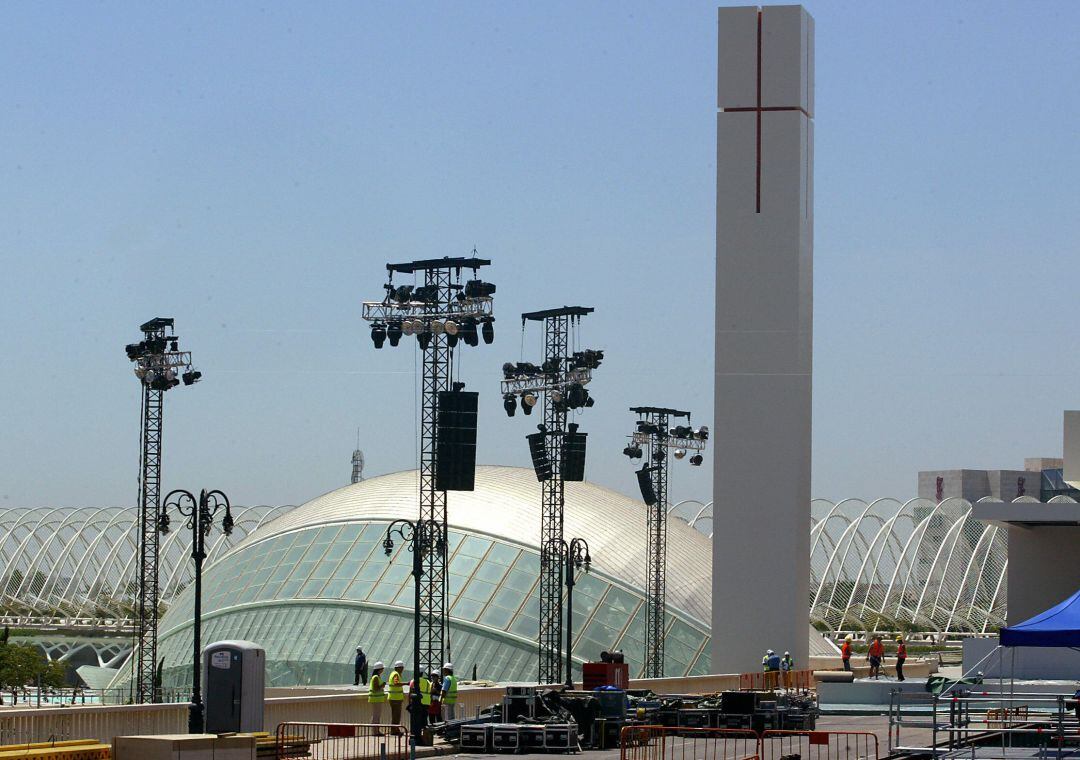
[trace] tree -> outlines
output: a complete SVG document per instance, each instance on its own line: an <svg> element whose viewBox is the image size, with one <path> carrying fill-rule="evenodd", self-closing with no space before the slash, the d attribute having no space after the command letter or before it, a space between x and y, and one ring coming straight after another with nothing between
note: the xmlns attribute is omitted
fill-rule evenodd
<svg viewBox="0 0 1080 760"><path fill-rule="evenodd" d="M46 656L34 645L18 643L8 643L0 648L0 688L10 691L12 695L12 704L17 704L18 690L28 685L36 683L39 677L44 677L50 668Z"/></svg>

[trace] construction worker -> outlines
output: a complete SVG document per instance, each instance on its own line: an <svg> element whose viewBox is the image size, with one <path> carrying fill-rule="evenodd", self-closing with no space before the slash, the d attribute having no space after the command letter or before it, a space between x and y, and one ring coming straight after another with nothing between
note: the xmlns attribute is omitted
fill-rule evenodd
<svg viewBox="0 0 1080 760"><path fill-rule="evenodd" d="M785 689L791 689L791 672L793 668L793 659L789 651L785 651L784 655L780 661L780 670L782 675L783 685Z"/></svg>
<svg viewBox="0 0 1080 760"><path fill-rule="evenodd" d="M354 685L357 686L368 681L368 666L366 654L363 652L362 647L358 645L356 648L356 655L354 665Z"/></svg>
<svg viewBox="0 0 1080 760"><path fill-rule="evenodd" d="M421 673L419 681L420 701L424 717L424 722L426 725L429 721L428 718L430 710L432 689L432 682L425 673ZM410 681L410 694L414 683Z"/></svg>
<svg viewBox="0 0 1080 760"><path fill-rule="evenodd" d="M394 665L387 682L387 698L390 704L391 714L390 722L396 733L401 724L402 710L404 699L404 692L402 675L405 666L403 661L397 660Z"/></svg>
<svg viewBox="0 0 1080 760"><path fill-rule="evenodd" d="M881 665L884 655L884 647L882 643L880 635L875 635L871 643L868 648L867 659L870 665L870 676L876 680L879 678Z"/></svg>
<svg viewBox="0 0 1080 760"><path fill-rule="evenodd" d="M445 721L455 720L456 716L457 686L457 681L452 663L446 662L443 667L442 699L443 711L443 717Z"/></svg>
<svg viewBox="0 0 1080 760"><path fill-rule="evenodd" d="M442 681L440 672L437 670L432 670L430 674L430 702L428 714L428 724L434 724L440 721L441 717L442 691Z"/></svg>
<svg viewBox="0 0 1080 760"><path fill-rule="evenodd" d="M382 674L385 666L381 661L376 661L372 668L372 675L368 685L368 701L371 707L372 723L377 726L381 724L382 707L387 700L385 687L385 683L382 678ZM381 731L376 729L376 735L381 735Z"/></svg>
<svg viewBox="0 0 1080 760"><path fill-rule="evenodd" d="M843 668L844 671L851 671L850 661L852 650L852 646L853 636L848 633L845 637L840 649Z"/></svg>
<svg viewBox="0 0 1080 760"><path fill-rule="evenodd" d="M897 680L901 682L905 680L903 670L903 666L907 656L906 644L902 636L898 635L896 638L897 648L896 671Z"/></svg>

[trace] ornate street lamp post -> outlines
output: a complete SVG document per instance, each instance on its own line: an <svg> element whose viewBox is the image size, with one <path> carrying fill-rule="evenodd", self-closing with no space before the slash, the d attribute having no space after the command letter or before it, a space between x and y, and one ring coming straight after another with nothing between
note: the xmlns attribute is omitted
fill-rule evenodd
<svg viewBox="0 0 1080 760"><path fill-rule="evenodd" d="M201 490L198 499L188 490L178 489L168 493L163 501L158 520L158 527L162 534L168 533L170 524L169 507L174 507L187 521L192 531L191 556L195 566L195 578L193 628L193 682L191 704L189 711L189 733L200 734L204 732L204 708L201 691L201 614L202 592L202 566L206 556L205 539L209 534L216 514L223 505L222 529L225 535L230 535L234 525L229 500L221 490Z"/></svg>
<svg viewBox="0 0 1080 760"><path fill-rule="evenodd" d="M406 519L398 519L388 524L383 544L386 556L391 556L394 549L394 533L407 544L408 549L412 554L412 574L414 579L413 648L414 675L409 696L410 730L410 757L415 758L417 736L422 732L426 724L419 691L423 669L421 665L421 604L424 568L424 558L432 553L443 554L446 544L442 524L434 520L411 521Z"/></svg>
<svg viewBox="0 0 1080 760"><path fill-rule="evenodd" d="M588 574L591 564L591 558L587 541L581 538L572 538L568 545L563 541L563 552L565 560L565 583L567 591L566 636L566 685L568 689L573 689L572 669L572 650L573 628L572 620L573 608L573 590L576 583L575 572L583 568Z"/></svg>

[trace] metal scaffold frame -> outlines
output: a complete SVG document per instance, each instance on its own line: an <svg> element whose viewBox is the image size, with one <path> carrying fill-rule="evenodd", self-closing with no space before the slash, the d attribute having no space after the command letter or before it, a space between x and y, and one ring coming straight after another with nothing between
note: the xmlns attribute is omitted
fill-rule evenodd
<svg viewBox="0 0 1080 760"><path fill-rule="evenodd" d="M179 350L173 319L158 317L142 324L143 341L125 346L128 357L135 365L135 373L142 387L140 438L140 463L138 509L138 562L136 571L137 599L134 624L133 682L135 702L142 703L159 701L159 685L156 679L158 627L160 600L159 568L160 554L159 522L164 392L180 384L179 370L186 369L182 376L184 385L190 385L201 379L201 373L193 370L190 352Z"/></svg>
<svg viewBox="0 0 1080 760"><path fill-rule="evenodd" d="M564 473L562 452L568 429L568 409L592 405L587 392L581 391L591 380L591 370L599 366L603 352L586 351L577 356L570 351L571 330L581 317L595 311L592 307L563 307L522 314L522 328L529 321L543 322L544 328L544 360L541 367L519 364L520 371L509 365L503 366L506 376L500 386L505 398L511 401L509 412L516 404L515 395L534 397L542 405L543 423L540 427L544 438L548 469L546 477L541 477L541 517L539 591L538 662L538 682L542 684L562 683L562 646L564 626L562 602L565 542L563 537L565 498ZM578 395L571 398L570 388L575 388Z"/></svg>
<svg viewBox="0 0 1080 760"><path fill-rule="evenodd" d="M638 430L630 436L633 444L646 447L647 465L656 499L654 504L646 505L647 519L644 667L644 678L660 678L664 676L666 613L667 518L669 498L668 479L669 449L700 452L705 446L704 440L690 435L684 436L674 435L668 426L672 418L685 417L689 424L690 412L667 408L650 407L633 407L629 410L639 415ZM643 422L647 430L641 430Z"/></svg>
<svg viewBox="0 0 1080 760"><path fill-rule="evenodd" d="M447 568L447 492L436 488L439 394L454 388L453 356L456 345L471 323L473 344L477 345L476 326L479 321L490 327L494 317L490 293L472 293L468 284L463 288L460 282L462 270L470 268L475 276L480 267L490 265L491 261L474 257L443 258L385 265L391 277L384 300L363 302L362 317L373 324L373 331L395 329L400 337L403 323L409 325L404 334L417 336L422 349L421 372L419 492L418 549L421 553L418 602L419 664L422 674L440 669L449 658L448 611L446 607L448 577ZM423 274L423 290L405 285L398 296L392 281L394 273ZM390 345L398 345L395 337Z"/></svg>

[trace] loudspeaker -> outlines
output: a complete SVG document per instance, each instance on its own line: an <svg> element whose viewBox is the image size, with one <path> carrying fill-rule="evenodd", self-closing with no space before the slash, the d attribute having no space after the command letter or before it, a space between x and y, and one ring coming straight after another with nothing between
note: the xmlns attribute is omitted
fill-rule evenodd
<svg viewBox="0 0 1080 760"><path fill-rule="evenodd" d="M548 455L546 441L546 433L542 432L538 432L526 436L528 443L534 469L538 481L544 481L551 478L551 467Z"/></svg>
<svg viewBox="0 0 1080 760"><path fill-rule="evenodd" d="M438 396L435 488L444 491L474 491L477 423L478 393L465 391L441 391Z"/></svg>
<svg viewBox="0 0 1080 760"><path fill-rule="evenodd" d="M579 482L584 480L587 434L578 432L575 425L571 424L570 428L563 438L560 465L560 469L563 480Z"/></svg>
<svg viewBox="0 0 1080 760"><path fill-rule="evenodd" d="M646 505L651 506L657 504L657 497L654 488L651 476L651 468L643 465L642 469L636 472L639 487L643 501Z"/></svg>

